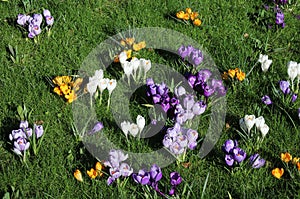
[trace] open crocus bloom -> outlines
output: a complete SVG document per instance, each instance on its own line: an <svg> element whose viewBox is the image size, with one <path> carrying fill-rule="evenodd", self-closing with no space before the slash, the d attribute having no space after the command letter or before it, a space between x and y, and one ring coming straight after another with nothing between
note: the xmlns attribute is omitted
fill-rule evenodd
<svg viewBox="0 0 300 199"><path fill-rule="evenodd" d="M255 115L245 115L244 120L245 124L247 128L248 132L250 132L250 131L254 125L255 123Z"/></svg>
<svg viewBox="0 0 300 199"><path fill-rule="evenodd" d="M110 79L107 84L107 88L109 92L110 95L112 92L116 87L117 83L115 79Z"/></svg>
<svg viewBox="0 0 300 199"><path fill-rule="evenodd" d="M298 66L297 62L291 61L289 61L287 65L288 69L287 71L290 79L291 79L292 83L297 76L298 74L298 68L297 64Z"/></svg>

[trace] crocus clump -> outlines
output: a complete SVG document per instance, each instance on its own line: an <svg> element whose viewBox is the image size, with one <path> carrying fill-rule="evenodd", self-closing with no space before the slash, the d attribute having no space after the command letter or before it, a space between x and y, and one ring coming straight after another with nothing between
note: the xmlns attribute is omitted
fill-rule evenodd
<svg viewBox="0 0 300 199"><path fill-rule="evenodd" d="M109 172L110 175L108 179L107 180L107 184L110 185L117 179L122 176L124 177L128 177L129 176L133 173L133 169L126 163L124 161L128 158L128 154L125 155L121 150L116 150L112 149L109 153L109 160L104 162L104 166L109 167L110 167Z"/></svg>
<svg viewBox="0 0 300 199"><path fill-rule="evenodd" d="M150 171L147 171L144 169L139 170L138 173L133 173L132 176L133 180L137 183L142 185L146 185L150 186L157 192L162 196L167 198L165 194L161 191L160 190L158 186L159 181L162 179L163 175L160 167L155 164L153 164L150 169ZM174 195L175 193L176 187L181 183L182 179L179 173L175 172L171 172L170 175L170 180L171 188L169 192L169 195Z"/></svg>
<svg viewBox="0 0 300 199"><path fill-rule="evenodd" d="M219 79L212 78L212 73L210 70L206 69L202 69L195 74L188 74L187 77L189 85L198 93L204 97L207 103L208 98L214 95L219 96L223 96L226 94L226 90L223 84L222 80L217 80Z"/></svg>
<svg viewBox="0 0 300 199"><path fill-rule="evenodd" d="M169 109L172 109L172 111L179 102L176 98L172 97L170 92L169 89L165 83L157 84L154 83L153 79L149 78L147 81L146 86L147 84L147 96L151 98L154 104L160 104L164 112L168 112Z"/></svg>
<svg viewBox="0 0 300 199"><path fill-rule="evenodd" d="M234 164L235 163L240 164L246 157L246 152L242 149L238 147L238 143L235 139L234 141L229 139L230 140L226 140L222 147L222 149L225 154L225 161L228 166L233 166Z"/></svg>
<svg viewBox="0 0 300 199"><path fill-rule="evenodd" d="M242 69L236 68L234 69L230 69L227 71L226 71L222 74L222 78L225 80L230 80L232 81L236 79L241 82L242 81L246 78L246 73L241 70Z"/></svg>
<svg viewBox="0 0 300 199"><path fill-rule="evenodd" d="M14 129L10 135L9 133L9 138L13 145L13 151L18 155L25 156L26 149L27 150L28 150L30 145L30 141L32 140L32 136L34 135L34 139L38 139L43 135L44 131L43 126L41 125L34 125L34 129L30 128L29 127L28 121L21 121L19 127L19 129L15 130ZM35 147L34 152L36 155L36 149Z"/></svg>
<svg viewBox="0 0 300 199"><path fill-rule="evenodd" d="M179 47L178 52L179 56L184 60L186 60L191 64L194 66L196 66L200 65L203 61L204 57L203 58L203 54L201 50L193 47L192 45L188 45L188 46L183 45Z"/></svg>
<svg viewBox="0 0 300 199"><path fill-rule="evenodd" d="M186 22L190 20L191 20L191 21L195 26L199 26L203 23L202 22L198 17L199 16L198 12L192 12L192 9L190 8L186 8L186 12L182 11L182 10L176 13L176 17L179 19L181 19L185 21Z"/></svg>
<svg viewBox="0 0 300 199"><path fill-rule="evenodd" d="M24 14L19 14L18 16L17 23L22 26L25 27L27 26L28 30L28 36L29 38L33 38L38 35L42 32L41 26L43 21L43 17L44 16L46 23L47 26L52 26L54 22L54 18L51 14L49 10L44 10L43 13L43 15L42 14L34 14L31 16Z"/></svg>
<svg viewBox="0 0 300 199"><path fill-rule="evenodd" d="M136 119L136 123L131 123L128 121L123 121L121 124L121 128L127 139L128 133L134 137L141 133L145 126L145 122L146 122L144 117L140 115L138 115Z"/></svg>
<svg viewBox="0 0 300 199"><path fill-rule="evenodd" d="M196 148L197 144L198 132L192 129L186 129L180 126L180 124L176 123L175 123L174 127L168 128L164 137L163 142L164 147L169 148L170 152L177 156L178 155L185 153L187 149L188 148L192 150Z"/></svg>

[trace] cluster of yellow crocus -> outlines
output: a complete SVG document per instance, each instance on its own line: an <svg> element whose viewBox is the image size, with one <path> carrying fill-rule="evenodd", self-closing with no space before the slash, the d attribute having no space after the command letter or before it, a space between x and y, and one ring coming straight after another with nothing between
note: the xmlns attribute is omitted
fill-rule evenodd
<svg viewBox="0 0 300 199"><path fill-rule="evenodd" d="M192 9L190 8L186 8L186 9L185 13L184 11L180 11L176 13L176 17L179 19L185 20L186 21L191 20L194 25L196 26L200 26L202 23L202 21L197 17L199 16L198 12L192 12Z"/></svg>
<svg viewBox="0 0 300 199"><path fill-rule="evenodd" d="M102 169L103 169L103 165L99 162L97 162L95 166L95 168L91 168L91 169L87 171L88 176L92 179L95 179L98 175L100 178L103 174ZM78 169L76 169L73 175L74 175L75 179L76 179L81 182L83 181L83 179L81 171Z"/></svg>
<svg viewBox="0 0 300 199"><path fill-rule="evenodd" d="M299 172L300 170L300 159L299 157L295 157L293 158L291 154L287 152L285 153L281 153L280 158L281 156L281 160L287 164L290 162L292 162L292 164L296 165L296 166ZM277 178L280 179L284 172L284 169L282 168L276 168L272 170L272 175Z"/></svg>
<svg viewBox="0 0 300 199"><path fill-rule="evenodd" d="M57 94L64 97L67 101L68 103L72 103L76 98L77 97L76 92L77 91L79 90L81 83L82 85L83 79L81 78L76 78L76 80L73 80L72 77L68 76L56 76L52 81L56 86L53 91Z"/></svg>
<svg viewBox="0 0 300 199"><path fill-rule="evenodd" d="M132 52L135 51L139 51L144 48L146 47L146 43L145 41L137 42L136 44L135 39L135 38L131 37L133 38L126 38L121 40L120 43L126 50L123 51L126 52L127 56L127 59L130 59L132 56ZM119 62L119 57L117 54L114 59L114 62Z"/></svg>
<svg viewBox="0 0 300 199"><path fill-rule="evenodd" d="M243 81L245 79L246 75L241 69L237 68L233 69L229 69L226 73L225 71L222 75L222 77L224 80L228 80L230 76L231 79L234 79L236 77L239 81Z"/></svg>

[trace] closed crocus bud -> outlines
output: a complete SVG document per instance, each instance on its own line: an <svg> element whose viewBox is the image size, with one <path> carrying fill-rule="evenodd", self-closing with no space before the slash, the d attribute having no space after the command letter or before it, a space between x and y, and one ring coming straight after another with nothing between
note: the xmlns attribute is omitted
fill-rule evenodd
<svg viewBox="0 0 300 199"><path fill-rule="evenodd" d="M257 117L255 120L255 124L258 129L259 129L265 124L265 120L263 116L259 116L261 117Z"/></svg>
<svg viewBox="0 0 300 199"><path fill-rule="evenodd" d="M74 175L75 179L81 182L83 182L82 174L80 170L77 169L74 173Z"/></svg>
<svg viewBox="0 0 300 199"><path fill-rule="evenodd" d="M133 71L133 66L130 62L126 61L122 63L124 72L129 79L130 74L131 75Z"/></svg>
<svg viewBox="0 0 300 199"><path fill-rule="evenodd" d="M132 66L135 73L136 73L136 72L140 65L140 60L137 58L136 57L132 58L132 60L130 62Z"/></svg>
<svg viewBox="0 0 300 199"><path fill-rule="evenodd" d="M272 60L268 60L264 61L261 65L262 71L265 72L267 71L272 63Z"/></svg>
<svg viewBox="0 0 300 199"><path fill-rule="evenodd" d="M127 137L130 127L130 122L125 121L121 123L121 128L126 137Z"/></svg>
<svg viewBox="0 0 300 199"><path fill-rule="evenodd" d="M152 61L141 58L140 60L140 64L143 68L145 74L146 73L151 69L151 62Z"/></svg>
<svg viewBox="0 0 300 199"><path fill-rule="evenodd" d="M136 174L137 173L132 174L132 176L135 182L144 185L148 184L150 181L150 174L144 170L138 170L140 171Z"/></svg>
<svg viewBox="0 0 300 199"><path fill-rule="evenodd" d="M261 129L259 129L261 133L263 138L265 137L269 130L269 126L267 124L263 124L260 128Z"/></svg>
<svg viewBox="0 0 300 199"><path fill-rule="evenodd" d="M255 155L251 155L249 159L250 163L253 168L259 168L263 166L264 166L265 162L265 160L260 157L259 154L253 154Z"/></svg>
<svg viewBox="0 0 300 199"><path fill-rule="evenodd" d="M137 124L132 123L130 126L129 133L134 137L136 137L139 132L139 128L138 128Z"/></svg>
<svg viewBox="0 0 300 199"><path fill-rule="evenodd" d="M155 164L153 165L152 166L149 173L150 173L150 175L151 179L155 181L156 182L158 182L162 177L162 172L160 167Z"/></svg>
<svg viewBox="0 0 300 199"><path fill-rule="evenodd" d="M41 137L43 135L44 131L43 126L41 125L34 125L36 137L37 139Z"/></svg>
<svg viewBox="0 0 300 199"><path fill-rule="evenodd" d="M49 10L45 9L44 8L43 13L44 17L49 16L51 16L51 14Z"/></svg>
<svg viewBox="0 0 300 199"><path fill-rule="evenodd" d="M145 125L145 118L143 116L139 115L138 115L136 119L136 122L140 132L142 131Z"/></svg>
<svg viewBox="0 0 300 199"><path fill-rule="evenodd" d="M89 95L93 95L96 91L98 86L98 82L94 81L89 81L91 82L87 83L87 91L91 94Z"/></svg>
<svg viewBox="0 0 300 199"><path fill-rule="evenodd" d="M268 55L266 55L260 54L259 57L258 62L262 63L266 61L267 59L268 61Z"/></svg>
<svg viewBox="0 0 300 199"><path fill-rule="evenodd" d="M287 71L290 79L292 80L290 81L295 81L293 80L297 77L298 73L298 68L297 64L298 66L297 62L291 61L289 61L287 65L288 69Z"/></svg>
<svg viewBox="0 0 300 199"><path fill-rule="evenodd" d="M99 88L99 89L101 93L107 88L108 82L109 80L107 78L103 78L102 80L101 78L99 85L98 84Z"/></svg>

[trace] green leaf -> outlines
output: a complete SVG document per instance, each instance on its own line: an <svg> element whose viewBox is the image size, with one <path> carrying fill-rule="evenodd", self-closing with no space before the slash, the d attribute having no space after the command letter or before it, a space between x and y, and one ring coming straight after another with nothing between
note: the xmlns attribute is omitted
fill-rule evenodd
<svg viewBox="0 0 300 199"><path fill-rule="evenodd" d="M2 199L10 199L10 193L8 192L6 192L3 197Z"/></svg>

